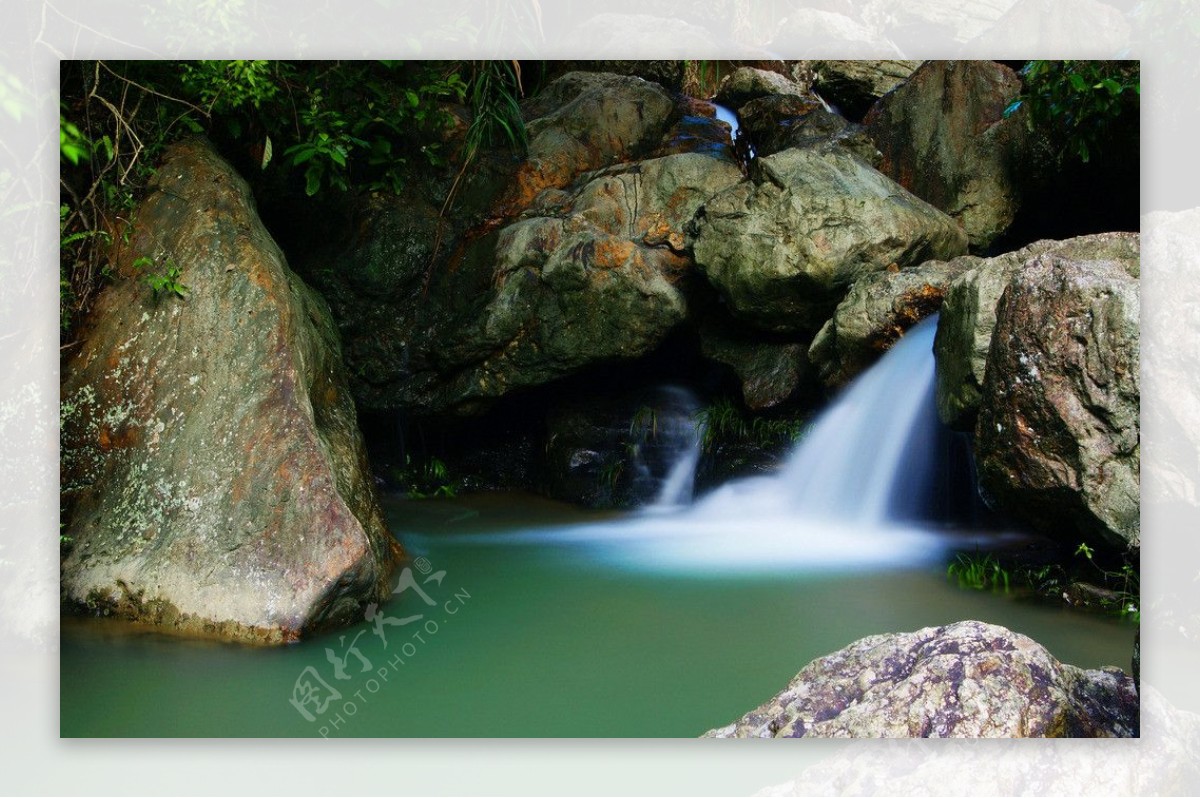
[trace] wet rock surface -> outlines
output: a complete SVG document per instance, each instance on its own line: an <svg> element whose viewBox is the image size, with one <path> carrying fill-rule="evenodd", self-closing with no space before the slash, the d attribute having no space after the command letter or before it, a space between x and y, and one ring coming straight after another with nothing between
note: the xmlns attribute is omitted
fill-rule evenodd
<svg viewBox="0 0 1200 798"><path fill-rule="evenodd" d="M1005 110L1021 91L1021 81L1011 69L991 61L928 61L871 109L864 122L884 158L880 170L960 223L976 251L987 246L1012 224L1020 201L1016 175L1028 134L1020 117L1004 118Z"/></svg>
<svg viewBox="0 0 1200 798"><path fill-rule="evenodd" d="M998 306L976 430L976 444L981 486L999 505L1063 541L1099 539L1113 547L1140 546L1140 347L1139 324L1140 293L1138 280L1117 262L1078 261L1047 253L1026 264L1005 288Z"/></svg>
<svg viewBox="0 0 1200 798"><path fill-rule="evenodd" d="M807 356L826 386L837 387L845 384L867 368L885 352L912 326L940 309L948 285L968 268L969 262L966 257L943 261L930 261L913 268L878 273L857 281L839 304L833 316L816 335Z"/></svg>
<svg viewBox="0 0 1200 798"><path fill-rule="evenodd" d="M709 200L698 220L694 251L696 262L727 301L734 316L769 332L816 331L830 315L853 281L893 266L901 268L934 258L947 259L966 251L966 237L953 221L856 158L844 153L792 149L756 160L757 178L733 186Z"/></svg>
<svg viewBox="0 0 1200 798"><path fill-rule="evenodd" d="M152 192L137 211L135 232L117 267L121 275L96 304L84 343L63 367L62 490L70 550L62 561L62 596L65 606L107 611L177 631L251 642L285 643L309 631L361 619L362 604L387 596L387 580L399 548L385 527L371 483L353 403L348 392L338 336L325 302L295 275L257 217L246 184L205 142L193 141L172 147L159 169ZM187 298L152 291L141 275L171 275Z"/></svg>
<svg viewBox="0 0 1200 798"><path fill-rule="evenodd" d="M935 348L938 363L937 378L937 399L940 416L944 422L961 429L971 429L974 424L995 324L997 303L1010 280L1021 273L1026 263L1041 254L1052 254L1079 261L1116 261L1129 275L1137 276L1140 272L1140 239L1137 233L1104 233L1057 241L1049 240L1039 241L1012 252L986 259L967 256L959 260L969 268L948 287L941 314Z"/></svg>
<svg viewBox="0 0 1200 798"><path fill-rule="evenodd" d="M1132 679L1117 668L1085 670L1059 662L1034 640L1004 628L975 621L962 621L946 626L925 628L916 632L870 636L806 665L780 694L728 726L709 731L705 737L825 737L848 738L989 737L1137 737L1139 699Z"/></svg>

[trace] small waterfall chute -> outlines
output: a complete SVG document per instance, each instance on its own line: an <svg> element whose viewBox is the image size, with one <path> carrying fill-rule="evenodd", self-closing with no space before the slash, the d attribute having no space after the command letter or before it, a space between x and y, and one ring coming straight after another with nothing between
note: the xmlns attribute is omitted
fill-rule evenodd
<svg viewBox="0 0 1200 798"><path fill-rule="evenodd" d="M942 555L945 542L915 509L927 504L927 492L935 487L940 459L932 453L943 435L933 402L935 316L910 329L871 369L861 375L815 419L779 473L729 482L692 505L670 512L551 530L534 530L490 537L489 542L558 544L583 547L588 558L602 559L622 568L702 574L911 565Z"/></svg>

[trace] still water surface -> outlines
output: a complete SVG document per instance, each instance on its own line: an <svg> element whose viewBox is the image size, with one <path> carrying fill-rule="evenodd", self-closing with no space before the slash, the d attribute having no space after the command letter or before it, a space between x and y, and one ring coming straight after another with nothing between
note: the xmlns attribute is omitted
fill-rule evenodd
<svg viewBox="0 0 1200 798"><path fill-rule="evenodd" d="M1129 624L1003 596L961 590L945 579L944 560L809 570L648 569L597 555L595 548L554 543L573 531L636 523L521 494L490 494L443 500L385 502L392 529L430 574L411 571L434 605L429 607L413 590L380 609L393 622L420 613L423 618L401 625L363 624L285 648L265 649L173 638L135 630L125 623L96 619L63 619L61 660L61 735L68 736L330 736L572 736L693 736L730 721L777 693L804 664L868 634L908 630L970 618L1001 624L1037 639L1061 660L1089 668L1110 664L1128 669L1134 630ZM314 673L343 696L307 720L291 702L297 684ZM340 655L359 633L356 656L346 658L343 680L336 679L327 648ZM514 530L546 532L517 546L506 540Z"/></svg>

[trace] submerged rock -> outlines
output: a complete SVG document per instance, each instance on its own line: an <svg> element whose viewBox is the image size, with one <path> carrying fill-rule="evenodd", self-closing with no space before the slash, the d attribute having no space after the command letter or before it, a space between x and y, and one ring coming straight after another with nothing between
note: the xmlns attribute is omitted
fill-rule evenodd
<svg viewBox="0 0 1200 798"><path fill-rule="evenodd" d="M813 340L808 356L826 387L839 387L865 370L897 341L909 328L940 309L948 285L968 268L971 260L965 256L948 261L930 261L913 268L876 273L857 281Z"/></svg>
<svg viewBox="0 0 1200 798"><path fill-rule="evenodd" d="M1016 169L1028 135L1021 117L1004 118L1004 111L1021 91L1021 81L1011 69L992 61L927 61L906 82L878 102L863 121L883 156L882 171L912 192L957 220L966 232L973 248L981 249L1007 229L1015 217L1018 204Z"/></svg>
<svg viewBox="0 0 1200 798"><path fill-rule="evenodd" d="M960 429L971 429L974 425L996 318L996 306L1008 282L1023 270L1026 263L1041 254L1053 254L1069 259L1084 261L1116 261L1131 275L1136 276L1140 273L1140 239L1137 233L1104 233L1059 241L1043 240L1013 252L987 259L968 256L958 260L970 268L950 284L943 304L935 346L937 361L937 401L940 416L944 422Z"/></svg>
<svg viewBox="0 0 1200 798"><path fill-rule="evenodd" d="M343 368L337 332L324 302L289 270L284 257L258 219L246 184L205 142L193 141L169 149L150 194L138 210L134 235L117 267L121 277L99 298L81 348L65 363L62 390L62 487L66 529L74 542L60 569L64 604L109 612L176 630L237 640L278 643L293 640L311 630L361 619L361 605L386 597L397 545L386 529L376 499ZM141 277L152 273L173 278L187 296L155 295Z"/></svg>
<svg viewBox="0 0 1200 798"><path fill-rule="evenodd" d="M1007 285L999 303L976 430L976 452L981 486L1002 507L1064 542L1100 539L1114 547L1140 545L1140 392L1139 281L1117 262L1072 261L1049 253L1029 262Z"/></svg>
<svg viewBox="0 0 1200 798"><path fill-rule="evenodd" d="M962 621L946 626L868 637L810 663L775 697L728 726L709 731L705 737L915 738L920 737L1132 737L1138 734L1139 703L1133 680L1115 667L1087 671L1058 661L1036 641L1005 628L976 621Z"/></svg>
<svg viewBox="0 0 1200 798"><path fill-rule="evenodd" d="M775 332L813 331L822 326L853 281L893 266L901 268L931 259L948 259L966 251L966 237L953 221L855 157L842 153L791 149L756 160L759 178L733 186L709 200L698 218L694 250L696 262L726 299L734 315L762 329Z"/></svg>

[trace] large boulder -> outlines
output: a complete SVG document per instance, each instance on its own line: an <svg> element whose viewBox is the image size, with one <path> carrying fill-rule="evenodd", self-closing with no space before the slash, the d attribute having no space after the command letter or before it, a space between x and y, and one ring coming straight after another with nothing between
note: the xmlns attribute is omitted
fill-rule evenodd
<svg viewBox="0 0 1200 798"><path fill-rule="evenodd" d="M743 179L739 168L731 161L698 152L664 157L601 171L574 193L546 191L526 217L501 230L496 238L490 284L479 295L483 306L466 305L439 327L426 376L419 375L403 389L406 403L436 409L471 407L519 388L545 383L597 363L646 355L687 316L684 284L693 266L684 230L700 206L712 196Z"/></svg>
<svg viewBox="0 0 1200 798"><path fill-rule="evenodd" d="M913 193L950 215L964 227L973 248L981 250L1008 228L1017 213L1018 195L1016 168L1028 134L1020 117L1004 118L1004 110L1020 94L1021 81L1010 68L990 61L927 61L906 82L879 101L868 114L864 122L884 158L880 169Z"/></svg>
<svg viewBox="0 0 1200 798"><path fill-rule="evenodd" d="M873 168L880 163L882 157L862 126L849 122L843 117L826 109L814 99L806 99L789 95L775 95L751 101L743 106L739 114L742 134L748 136L756 157L771 155L790 148L813 149L824 151L837 149L858 157Z"/></svg>
<svg viewBox="0 0 1200 798"><path fill-rule="evenodd" d="M948 285L968 268L972 259L968 255L948 261L929 261L916 267L879 272L857 281L813 340L807 355L823 383L830 388L840 387L866 369L895 343L909 328L940 309Z"/></svg>
<svg viewBox="0 0 1200 798"><path fill-rule="evenodd" d="M931 259L949 259L964 252L968 243L961 229L949 218L853 156L840 152L791 149L757 160L757 180L739 183L707 201L698 219L694 251L696 262L726 299L734 315L762 329L777 332L816 331L829 316L853 281L893 266L901 268Z"/></svg>
<svg viewBox="0 0 1200 798"><path fill-rule="evenodd" d="M776 72L747 67L739 67L722 79L718 87L715 97L716 102L736 110L747 102L772 95L791 96L802 98L809 97L809 93L799 84Z"/></svg>
<svg viewBox="0 0 1200 798"><path fill-rule="evenodd" d="M523 106L529 140L528 158L519 168L515 180L501 206L504 213L514 213L531 205L534 198L547 188L565 188L584 172L631 160L645 154L659 142L669 127L675 113L675 104L668 92L659 85L637 77L606 73L570 72L554 81Z"/></svg>
<svg viewBox="0 0 1200 798"><path fill-rule="evenodd" d="M834 104L850 119L861 119L876 101L908 79L923 62L916 60L821 60L813 63L814 81L813 87L822 96Z"/></svg>
<svg viewBox="0 0 1200 798"><path fill-rule="evenodd" d="M944 422L960 429L971 429L974 425L995 324L997 303L1010 280L1038 255L1050 254L1081 261L1116 261L1134 277L1140 273L1140 239L1137 233L1103 233L1059 241L1047 240L1035 242L1017 251L986 259L967 256L960 261L971 267L951 283L946 292L935 342L937 362L937 401L940 416Z"/></svg>
<svg viewBox="0 0 1200 798"><path fill-rule="evenodd" d="M1139 281L1115 261L1073 261L1057 255L1043 255L1031 262L1008 283L999 303L976 430L976 453L981 488L1003 508L1067 543L1098 539L1114 547L1140 546Z"/></svg>
<svg viewBox="0 0 1200 798"><path fill-rule="evenodd" d="M707 737L923 738L928 737L1011 738L1016 737L1132 737L1138 734L1139 701L1132 679L1115 667L1088 671L1060 662L1032 639L1004 628L976 621L962 621L945 626L929 627L914 632L870 636L810 663L775 697L728 726L708 731Z"/></svg>
<svg viewBox="0 0 1200 798"><path fill-rule="evenodd" d="M117 266L120 277L99 299L82 344L65 365L62 389L62 490L67 534L74 542L61 567L62 599L67 606L104 610L178 631L256 642L290 642L308 631L360 619L363 604L384 599L398 546L383 525L343 369L337 332L324 302L290 271L282 254L259 221L247 185L205 142L193 141L169 149L149 195L136 214L135 232ZM153 293L143 276L171 279L187 297Z"/></svg>

